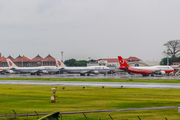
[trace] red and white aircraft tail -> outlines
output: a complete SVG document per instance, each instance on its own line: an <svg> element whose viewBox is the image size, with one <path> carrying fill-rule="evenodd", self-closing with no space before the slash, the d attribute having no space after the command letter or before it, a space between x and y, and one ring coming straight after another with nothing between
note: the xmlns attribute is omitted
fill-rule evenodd
<svg viewBox="0 0 180 120"><path fill-rule="evenodd" d="M57 59L56 60L56 65L58 68L62 68L66 67L65 64Z"/></svg>
<svg viewBox="0 0 180 120"><path fill-rule="evenodd" d="M124 59L120 56L118 56L119 61L120 65L120 68L130 67Z"/></svg>
<svg viewBox="0 0 180 120"><path fill-rule="evenodd" d="M6 60L7 60L8 65L10 68L14 68L17 67L11 60L7 58Z"/></svg>

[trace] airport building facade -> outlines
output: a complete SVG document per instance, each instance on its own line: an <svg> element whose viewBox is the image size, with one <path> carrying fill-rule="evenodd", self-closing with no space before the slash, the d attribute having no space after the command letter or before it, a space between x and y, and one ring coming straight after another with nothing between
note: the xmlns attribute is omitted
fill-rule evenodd
<svg viewBox="0 0 180 120"><path fill-rule="evenodd" d="M14 58L9 55L7 58L8 58L12 61L19 67L30 67L45 66L56 66L56 62L54 57L52 57L49 53L49 55L44 58L43 58L39 55L38 55L32 59L29 58L23 55L24 56L20 56L20 54L18 57ZM0 67L8 67L6 57L2 56L1 57L1 52L0 55Z"/></svg>

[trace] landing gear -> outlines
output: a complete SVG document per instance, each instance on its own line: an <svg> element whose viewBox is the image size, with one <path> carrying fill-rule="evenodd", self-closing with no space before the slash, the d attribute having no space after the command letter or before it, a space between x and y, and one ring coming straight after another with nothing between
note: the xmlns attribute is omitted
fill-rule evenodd
<svg viewBox="0 0 180 120"><path fill-rule="evenodd" d="M85 73L80 73L80 76L85 76Z"/></svg>
<svg viewBox="0 0 180 120"><path fill-rule="evenodd" d="M41 73L37 73L37 75L41 76L43 74Z"/></svg>
<svg viewBox="0 0 180 120"><path fill-rule="evenodd" d="M143 74L143 78L144 77L150 76L147 74Z"/></svg>
<svg viewBox="0 0 180 120"><path fill-rule="evenodd" d="M153 77L154 75L155 74L150 75Z"/></svg>

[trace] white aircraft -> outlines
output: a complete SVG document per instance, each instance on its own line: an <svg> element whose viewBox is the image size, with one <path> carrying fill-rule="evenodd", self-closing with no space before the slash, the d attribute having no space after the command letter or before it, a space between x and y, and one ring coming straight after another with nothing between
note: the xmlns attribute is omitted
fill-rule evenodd
<svg viewBox="0 0 180 120"><path fill-rule="evenodd" d="M10 67L1 67L0 70L0 74L13 73L13 71L8 68Z"/></svg>
<svg viewBox="0 0 180 120"><path fill-rule="evenodd" d="M90 74L98 74L102 73L103 74L107 74L108 70L109 71L111 70L106 66L96 66L82 67L67 67L62 63L64 62L60 62L60 61L56 59L56 64L58 68L64 72L66 72L72 74L80 74L81 76L85 76L86 73L88 77Z"/></svg>
<svg viewBox="0 0 180 120"><path fill-rule="evenodd" d="M30 73L32 75L36 75L34 74L41 75L43 73L50 73L59 71L59 69L55 66L46 66L32 67L19 67L14 64L10 59L7 59L8 67L9 65L10 70L12 70L19 73Z"/></svg>

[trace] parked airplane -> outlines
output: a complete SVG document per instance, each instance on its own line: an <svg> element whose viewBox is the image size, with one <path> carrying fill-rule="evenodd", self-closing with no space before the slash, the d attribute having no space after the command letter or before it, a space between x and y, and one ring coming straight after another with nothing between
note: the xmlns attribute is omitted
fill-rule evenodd
<svg viewBox="0 0 180 120"><path fill-rule="evenodd" d="M66 72L72 74L80 74L81 76L85 76L86 73L88 77L90 74L98 74L102 73L103 74L107 74L108 70L109 72L110 70L108 67L104 66L95 66L81 67L67 67L62 63L64 62L60 62L60 61L56 59L56 64L59 69L64 72Z"/></svg>
<svg viewBox="0 0 180 120"><path fill-rule="evenodd" d="M159 75L164 75L164 74L173 72L175 73L174 69L170 66L158 66L142 67L132 67L128 65L124 59L120 56L118 56L119 61L120 65L120 69L121 69L130 73L142 74L143 76L147 76L152 75L150 76Z"/></svg>
<svg viewBox="0 0 180 120"><path fill-rule="evenodd" d="M12 70L19 73L30 73L31 75L35 75L35 74L39 75L43 73L46 73L57 72L60 70L55 66L46 66L32 67L19 67L14 64L10 59L7 59L8 66L12 69L10 70Z"/></svg>
<svg viewBox="0 0 180 120"><path fill-rule="evenodd" d="M13 73L13 71L8 68L10 67L1 67L0 70L0 74Z"/></svg>

